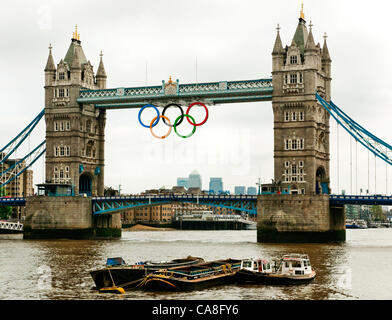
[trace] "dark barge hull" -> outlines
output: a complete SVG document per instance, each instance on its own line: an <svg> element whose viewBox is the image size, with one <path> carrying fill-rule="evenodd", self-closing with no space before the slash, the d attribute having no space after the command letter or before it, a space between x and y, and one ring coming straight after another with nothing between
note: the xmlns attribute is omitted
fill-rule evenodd
<svg viewBox="0 0 392 320"><path fill-rule="evenodd" d="M250 283L267 284L288 285L299 284L303 284L308 283L314 280L315 276L315 272L308 276L307 275L297 276L284 276L273 274L265 274L257 272L253 272L248 270L241 270L236 273L236 280L241 283Z"/></svg>
<svg viewBox="0 0 392 320"><path fill-rule="evenodd" d="M201 258L197 258L189 257L191 258L173 260L173 262L164 263L158 264L160 263L153 264L153 263L143 266L126 266L109 267L98 270L91 271L90 274L95 284L95 288L98 289L114 286L112 285L123 287L124 289L133 287L141 280L147 275L156 271L160 269L178 266L191 265L198 264L205 261Z"/></svg>
<svg viewBox="0 0 392 320"><path fill-rule="evenodd" d="M224 274L217 275L207 278L202 278L194 280L190 280L164 277L156 275L150 275L145 279L143 284L142 289L152 291L190 291L199 290L216 286L230 284L235 282L235 272Z"/></svg>

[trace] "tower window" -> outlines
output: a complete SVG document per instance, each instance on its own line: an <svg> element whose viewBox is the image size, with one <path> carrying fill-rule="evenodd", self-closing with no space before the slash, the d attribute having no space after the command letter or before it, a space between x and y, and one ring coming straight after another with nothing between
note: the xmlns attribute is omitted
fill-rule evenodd
<svg viewBox="0 0 392 320"><path fill-rule="evenodd" d="M299 83L303 83L303 75L304 74L300 73L300 78Z"/></svg>
<svg viewBox="0 0 392 320"><path fill-rule="evenodd" d="M65 79L65 75L64 72L60 72L59 75L59 80L64 80Z"/></svg>
<svg viewBox="0 0 392 320"><path fill-rule="evenodd" d="M299 120L302 121L304 120L304 113L305 112L301 111L299 113Z"/></svg>
<svg viewBox="0 0 392 320"><path fill-rule="evenodd" d="M285 161L285 167L289 167L289 161Z"/></svg>
<svg viewBox="0 0 392 320"><path fill-rule="evenodd" d="M297 56L290 56L290 64L297 64Z"/></svg>
<svg viewBox="0 0 392 320"><path fill-rule="evenodd" d="M290 77L290 83L293 84L293 83L297 83L297 74L291 74Z"/></svg>
<svg viewBox="0 0 392 320"><path fill-rule="evenodd" d="M292 119L293 121L297 121L297 113L296 112L292 112Z"/></svg>
<svg viewBox="0 0 392 320"><path fill-rule="evenodd" d="M304 139L299 139L299 149L303 150L304 148Z"/></svg>
<svg viewBox="0 0 392 320"><path fill-rule="evenodd" d="M291 168L291 173L294 175L298 174L297 173L297 167L294 163Z"/></svg>
<svg viewBox="0 0 392 320"><path fill-rule="evenodd" d="M64 97L64 91L65 93L64 89L59 89L59 97Z"/></svg>
<svg viewBox="0 0 392 320"><path fill-rule="evenodd" d="M64 122L60 122L60 131L64 131Z"/></svg>
<svg viewBox="0 0 392 320"><path fill-rule="evenodd" d="M289 121L290 119L289 112L285 112L285 121Z"/></svg>
<svg viewBox="0 0 392 320"><path fill-rule="evenodd" d="M64 124L66 124L66 131L70 131L70 122L68 121Z"/></svg>
<svg viewBox="0 0 392 320"><path fill-rule="evenodd" d="M287 84L288 82L288 76L289 75L285 74L284 79L284 83Z"/></svg>
<svg viewBox="0 0 392 320"><path fill-rule="evenodd" d="M58 122L54 122L54 131L59 131L59 123Z"/></svg>
<svg viewBox="0 0 392 320"><path fill-rule="evenodd" d="M65 154L65 149L62 145L60 148L60 156L64 156Z"/></svg>
<svg viewBox="0 0 392 320"><path fill-rule="evenodd" d="M297 150L298 145L297 144L297 140L295 139L293 140L292 141L292 148L293 150Z"/></svg>
<svg viewBox="0 0 392 320"><path fill-rule="evenodd" d="M299 167L303 167L304 165L303 161L299 161Z"/></svg>

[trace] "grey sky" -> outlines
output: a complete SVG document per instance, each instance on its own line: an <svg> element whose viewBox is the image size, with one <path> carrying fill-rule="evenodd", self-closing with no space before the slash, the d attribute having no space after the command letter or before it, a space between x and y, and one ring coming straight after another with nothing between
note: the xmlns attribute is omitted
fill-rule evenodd
<svg viewBox="0 0 392 320"><path fill-rule="evenodd" d="M44 108L44 69L48 54L48 44L52 44L56 65L65 55L76 23L85 54L97 71L99 52L103 51L108 87L128 87L159 84L171 76L183 83L196 82L196 56L198 82L267 78L271 76L271 53L276 35L276 25L280 23L283 45L290 44L298 22L301 1L293 0L266 1L262 0L222 1L215 0L117 1L14 1L2 0L0 23L2 38L0 54L0 94L1 98L0 129L0 146L4 146L13 137ZM214 106L210 108L210 117L206 124L198 129L192 138L182 139L173 134L163 141L153 138L148 130L140 126L137 119L138 110L114 110L107 113L105 185L117 188L120 183L125 193L137 193L148 188L175 185L177 177L186 176L195 168L202 176L203 188L208 188L209 177L223 177L224 188L233 191L235 185L255 186L258 177L268 183L273 176L273 116L270 102ZM338 1L304 0L305 21L313 23L314 40L322 44L324 31L328 36L328 46L332 61L332 100L371 132L388 142L392 135L390 128L392 93L390 89L392 46L390 39L392 23L390 18L391 6L390 1ZM353 143L353 177L350 183L350 139L340 129L339 176L339 188L355 192L355 187L368 189L368 173L367 152L358 145L358 182L355 181L355 143ZM379 160L376 164L376 181L374 174L374 159L371 155L370 170L370 192L377 183L377 193L385 193L385 178L386 166ZM336 123L331 120L331 186L335 193L337 188ZM44 124L30 139L31 148L44 138ZM42 182L43 160L34 165L35 183ZM202 112L196 109L195 114L202 118ZM389 180L388 193L392 192L392 185Z"/></svg>

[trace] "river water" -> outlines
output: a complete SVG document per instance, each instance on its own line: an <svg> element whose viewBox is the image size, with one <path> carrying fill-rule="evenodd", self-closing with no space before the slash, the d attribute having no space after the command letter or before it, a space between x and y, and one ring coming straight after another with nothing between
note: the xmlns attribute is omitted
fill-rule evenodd
<svg viewBox="0 0 392 320"><path fill-rule="evenodd" d="M124 231L121 239L99 241L91 240L23 240L21 235L0 235L0 300L9 299L13 300L18 299L26 300L35 299L45 300L92 299L129 299L222 300L303 299L321 300L328 299L392 299L392 229L366 229L356 230L348 229L346 242L339 244L257 244L255 230L229 231ZM122 256L127 263L149 260L160 261L185 257L189 255L202 257L206 260L229 258L244 258L257 257L274 258L288 253L307 253L317 273L316 279L312 283L297 286L229 285L187 293L178 292L170 293L156 293L140 291L133 291L120 295L99 293L91 289L94 285L88 271L104 266L107 257Z"/></svg>

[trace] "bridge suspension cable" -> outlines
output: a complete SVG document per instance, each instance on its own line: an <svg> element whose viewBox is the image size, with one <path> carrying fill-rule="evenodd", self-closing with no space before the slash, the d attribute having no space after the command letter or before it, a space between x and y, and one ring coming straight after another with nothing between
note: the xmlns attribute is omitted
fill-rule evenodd
<svg viewBox="0 0 392 320"><path fill-rule="evenodd" d="M13 139L4 147L0 150L0 164L2 164L12 155L31 133L36 126L42 118L44 115L44 110L42 110L34 119L31 123L30 123Z"/></svg>
<svg viewBox="0 0 392 320"><path fill-rule="evenodd" d="M392 146L377 137L368 131L352 119L331 101L329 102L325 101L320 95L316 93L316 97L319 102L336 121L358 142L362 144L365 148L371 152L376 156L392 166L392 159L391 155L392 150Z"/></svg>
<svg viewBox="0 0 392 320"><path fill-rule="evenodd" d="M34 164L46 151L46 140L45 140L31 151L30 150L30 136L32 132L37 125L44 116L44 110L42 110L21 132L4 147L0 151L0 187L4 186L15 180ZM28 137L28 154L20 159L16 159L18 149L21 145ZM15 154L15 159L11 161L9 160L11 155ZM7 164L7 169L5 166L7 163L7 159L11 164Z"/></svg>
<svg viewBox="0 0 392 320"><path fill-rule="evenodd" d="M0 188L8 184L17 178L33 165L46 151L46 140L45 140L27 155L21 159L15 161L15 162L12 166L5 170L0 173L0 182L1 180ZM26 165L22 167L22 162L26 162Z"/></svg>

